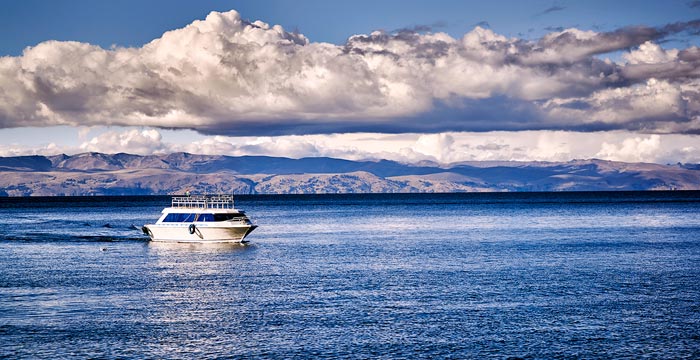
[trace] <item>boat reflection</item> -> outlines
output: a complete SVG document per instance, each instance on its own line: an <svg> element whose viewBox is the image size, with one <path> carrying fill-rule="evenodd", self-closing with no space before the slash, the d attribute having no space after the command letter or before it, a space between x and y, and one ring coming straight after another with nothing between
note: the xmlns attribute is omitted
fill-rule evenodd
<svg viewBox="0 0 700 360"><path fill-rule="evenodd" d="M148 250L156 254L169 254L196 253L200 254L205 253L234 253L238 252L242 253L254 250L256 246L248 242L244 243L178 243L156 242L147 242Z"/></svg>

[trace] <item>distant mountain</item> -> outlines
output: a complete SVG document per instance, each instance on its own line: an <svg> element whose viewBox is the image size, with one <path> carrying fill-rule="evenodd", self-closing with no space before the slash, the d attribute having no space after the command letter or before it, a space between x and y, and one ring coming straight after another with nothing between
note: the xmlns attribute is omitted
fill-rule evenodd
<svg viewBox="0 0 700 360"><path fill-rule="evenodd" d="M188 190L195 193L308 193L431 192L538 191L652 190L700 190L700 166L696 164L665 165L642 163L627 163L596 160L578 160L567 162L467 162L442 166L429 162L413 165L384 160L378 161L354 161L322 157L296 159L260 156L243 156L199 155L184 153L143 156L121 153L117 154L84 153L73 155L0 157L0 196L106 195L175 194Z"/></svg>

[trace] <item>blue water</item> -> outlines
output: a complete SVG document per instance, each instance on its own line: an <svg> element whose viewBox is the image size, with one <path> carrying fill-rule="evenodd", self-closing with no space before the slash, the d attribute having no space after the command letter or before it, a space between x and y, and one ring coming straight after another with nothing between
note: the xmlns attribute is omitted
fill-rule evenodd
<svg viewBox="0 0 700 360"><path fill-rule="evenodd" d="M294 358L700 358L700 192L655 192L651 193L573 193L393 195L241 196L236 201L260 227L249 236L249 245L150 244L137 228L156 220L168 197L142 197L0 199L0 358L178 358L235 357Z"/></svg>

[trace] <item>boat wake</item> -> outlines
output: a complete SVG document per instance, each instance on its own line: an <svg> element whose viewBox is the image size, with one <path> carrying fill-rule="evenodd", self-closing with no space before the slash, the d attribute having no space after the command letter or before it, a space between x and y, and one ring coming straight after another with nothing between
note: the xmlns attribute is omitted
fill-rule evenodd
<svg viewBox="0 0 700 360"><path fill-rule="evenodd" d="M43 242L105 242L148 241L148 237L144 235L138 226L131 224L127 225L98 222L70 221L64 221L60 222L51 220L42 223L29 225L23 224L13 227L8 227L6 231L0 235L0 241Z"/></svg>
<svg viewBox="0 0 700 360"><path fill-rule="evenodd" d="M80 235L76 234L62 234L35 232L28 233L0 235L0 242L5 241L38 242L120 242L135 241L144 242L150 240L146 237L137 233L130 235L109 235L95 234L97 235L84 234Z"/></svg>
<svg viewBox="0 0 700 360"><path fill-rule="evenodd" d="M24 234L0 235L0 242L8 241L21 242L43 242L47 243L64 242L132 242L147 242L149 237L135 235L131 236L107 235L82 235L62 234L40 233L26 233Z"/></svg>

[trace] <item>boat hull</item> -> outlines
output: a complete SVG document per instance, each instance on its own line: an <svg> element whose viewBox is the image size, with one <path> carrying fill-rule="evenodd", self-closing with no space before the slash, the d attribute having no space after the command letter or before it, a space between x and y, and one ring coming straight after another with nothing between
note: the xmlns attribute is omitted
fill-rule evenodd
<svg viewBox="0 0 700 360"><path fill-rule="evenodd" d="M200 224L177 223L175 224L153 224L145 225L143 231L155 242L201 243L238 243L245 242L245 237L257 227L256 225L238 224L223 226L220 224L204 223Z"/></svg>

